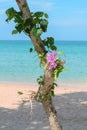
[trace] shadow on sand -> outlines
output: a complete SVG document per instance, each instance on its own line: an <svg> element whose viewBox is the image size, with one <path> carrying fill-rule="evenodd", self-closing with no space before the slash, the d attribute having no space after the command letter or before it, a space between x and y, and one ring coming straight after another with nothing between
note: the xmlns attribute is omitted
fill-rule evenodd
<svg viewBox="0 0 87 130"><path fill-rule="evenodd" d="M14 109L0 108L0 130L50 130L49 124L46 115L44 113L43 109L41 104L34 102L33 103L33 109L32 118L30 112L31 111L30 108L29 104L24 105L22 104L19 105L18 109ZM58 114L58 116L63 127L63 130L87 130L87 93L83 92L78 92L80 93L75 93L59 95L53 98L54 102L54 103L56 107Z"/></svg>

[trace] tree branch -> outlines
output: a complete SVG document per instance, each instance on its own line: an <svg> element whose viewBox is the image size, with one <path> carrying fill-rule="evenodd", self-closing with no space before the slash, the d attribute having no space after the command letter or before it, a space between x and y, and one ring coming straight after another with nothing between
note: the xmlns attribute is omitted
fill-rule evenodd
<svg viewBox="0 0 87 130"><path fill-rule="evenodd" d="M18 4L19 8L23 15L23 20L25 21L30 18L31 18L31 15L28 4L27 4L26 0L16 0L17 4ZM38 54L44 53L45 51L45 49L42 41L40 37L36 39L36 37L31 33L30 32L29 37L31 38L33 45L34 43L35 50L36 50ZM28 28L30 28L29 26Z"/></svg>
<svg viewBox="0 0 87 130"><path fill-rule="evenodd" d="M40 88L39 91L40 92L46 95L47 94L50 92L53 82L54 78L54 72L51 70L46 69L44 73L44 83L43 87ZM42 53L46 52L45 48L42 41L40 37L38 38L37 38L31 33L30 32L29 37L30 37L33 44L34 44L35 50L36 50L38 54L42 54ZM22 12L24 21L27 19L31 18L31 15L28 4L27 4L26 0L16 0L17 4L18 4L19 8ZM42 64L45 64L43 63L45 62L41 61ZM25 5L27 6L24 6Z"/></svg>

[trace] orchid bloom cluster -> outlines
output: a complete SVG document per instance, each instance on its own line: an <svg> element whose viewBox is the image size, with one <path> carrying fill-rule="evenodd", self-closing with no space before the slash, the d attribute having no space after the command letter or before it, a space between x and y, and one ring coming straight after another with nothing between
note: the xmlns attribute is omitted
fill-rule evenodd
<svg viewBox="0 0 87 130"><path fill-rule="evenodd" d="M51 52L49 52L46 54L46 58L48 66L48 69L55 69L57 66L56 60L57 54L57 52L55 51Z"/></svg>
<svg viewBox="0 0 87 130"><path fill-rule="evenodd" d="M47 65L48 69L55 69L57 67L58 63L56 62L57 60L57 51L52 51L54 52L48 52L46 55L47 64L48 66ZM63 60L60 62L63 64L65 64L65 61Z"/></svg>

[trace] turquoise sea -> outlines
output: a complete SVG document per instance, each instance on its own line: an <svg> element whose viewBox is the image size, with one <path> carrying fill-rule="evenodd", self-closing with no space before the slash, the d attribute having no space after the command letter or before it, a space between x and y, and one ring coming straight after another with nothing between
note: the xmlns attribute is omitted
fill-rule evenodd
<svg viewBox="0 0 87 130"><path fill-rule="evenodd" d="M29 52L29 48L31 48L33 46L31 42L29 41L0 41L0 83L10 83L8 82L14 83L18 83L32 85L36 85L36 79L38 76L43 74L43 70L38 66L40 65L37 54L35 52L31 53ZM68 70L61 73L59 77L59 81L68 82L77 82L81 81L82 82L86 82L87 80L87 41L56 41L55 44L57 45L58 49L58 51L60 51L64 52L64 55L62 55L62 59L63 57L66 61L66 63L65 67L69 69Z"/></svg>

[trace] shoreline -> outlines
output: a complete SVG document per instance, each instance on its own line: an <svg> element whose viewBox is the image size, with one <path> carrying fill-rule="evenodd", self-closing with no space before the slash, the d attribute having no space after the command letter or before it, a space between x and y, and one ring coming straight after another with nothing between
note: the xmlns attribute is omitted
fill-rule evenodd
<svg viewBox="0 0 87 130"><path fill-rule="evenodd" d="M17 108L19 106L19 102L21 102L23 98L28 97L28 93L32 92L30 91L35 91L35 93L38 89L38 87L34 86L23 85L17 84L13 84L9 83L7 84L0 84L0 107L11 108ZM61 88L60 86L55 88L55 95L60 95L74 93L83 92L87 92L87 88L83 87L79 86L81 87L66 87L61 85ZM23 95L18 95L18 91L24 92L23 93Z"/></svg>
<svg viewBox="0 0 87 130"><path fill-rule="evenodd" d="M84 87L82 88L87 88L87 80L84 80L80 81L82 80L72 81L64 80L60 81L62 80L58 80L54 82L57 83L57 87L71 87L72 88L76 87L79 88L77 87L81 88ZM36 82L32 82L31 84L31 81L27 82L25 82L21 81L23 82L18 81L20 82L16 81L18 82L14 81L0 81L0 86L3 85L7 85L8 87L8 85L12 86L10 85L15 86L29 86L38 87L38 83Z"/></svg>

